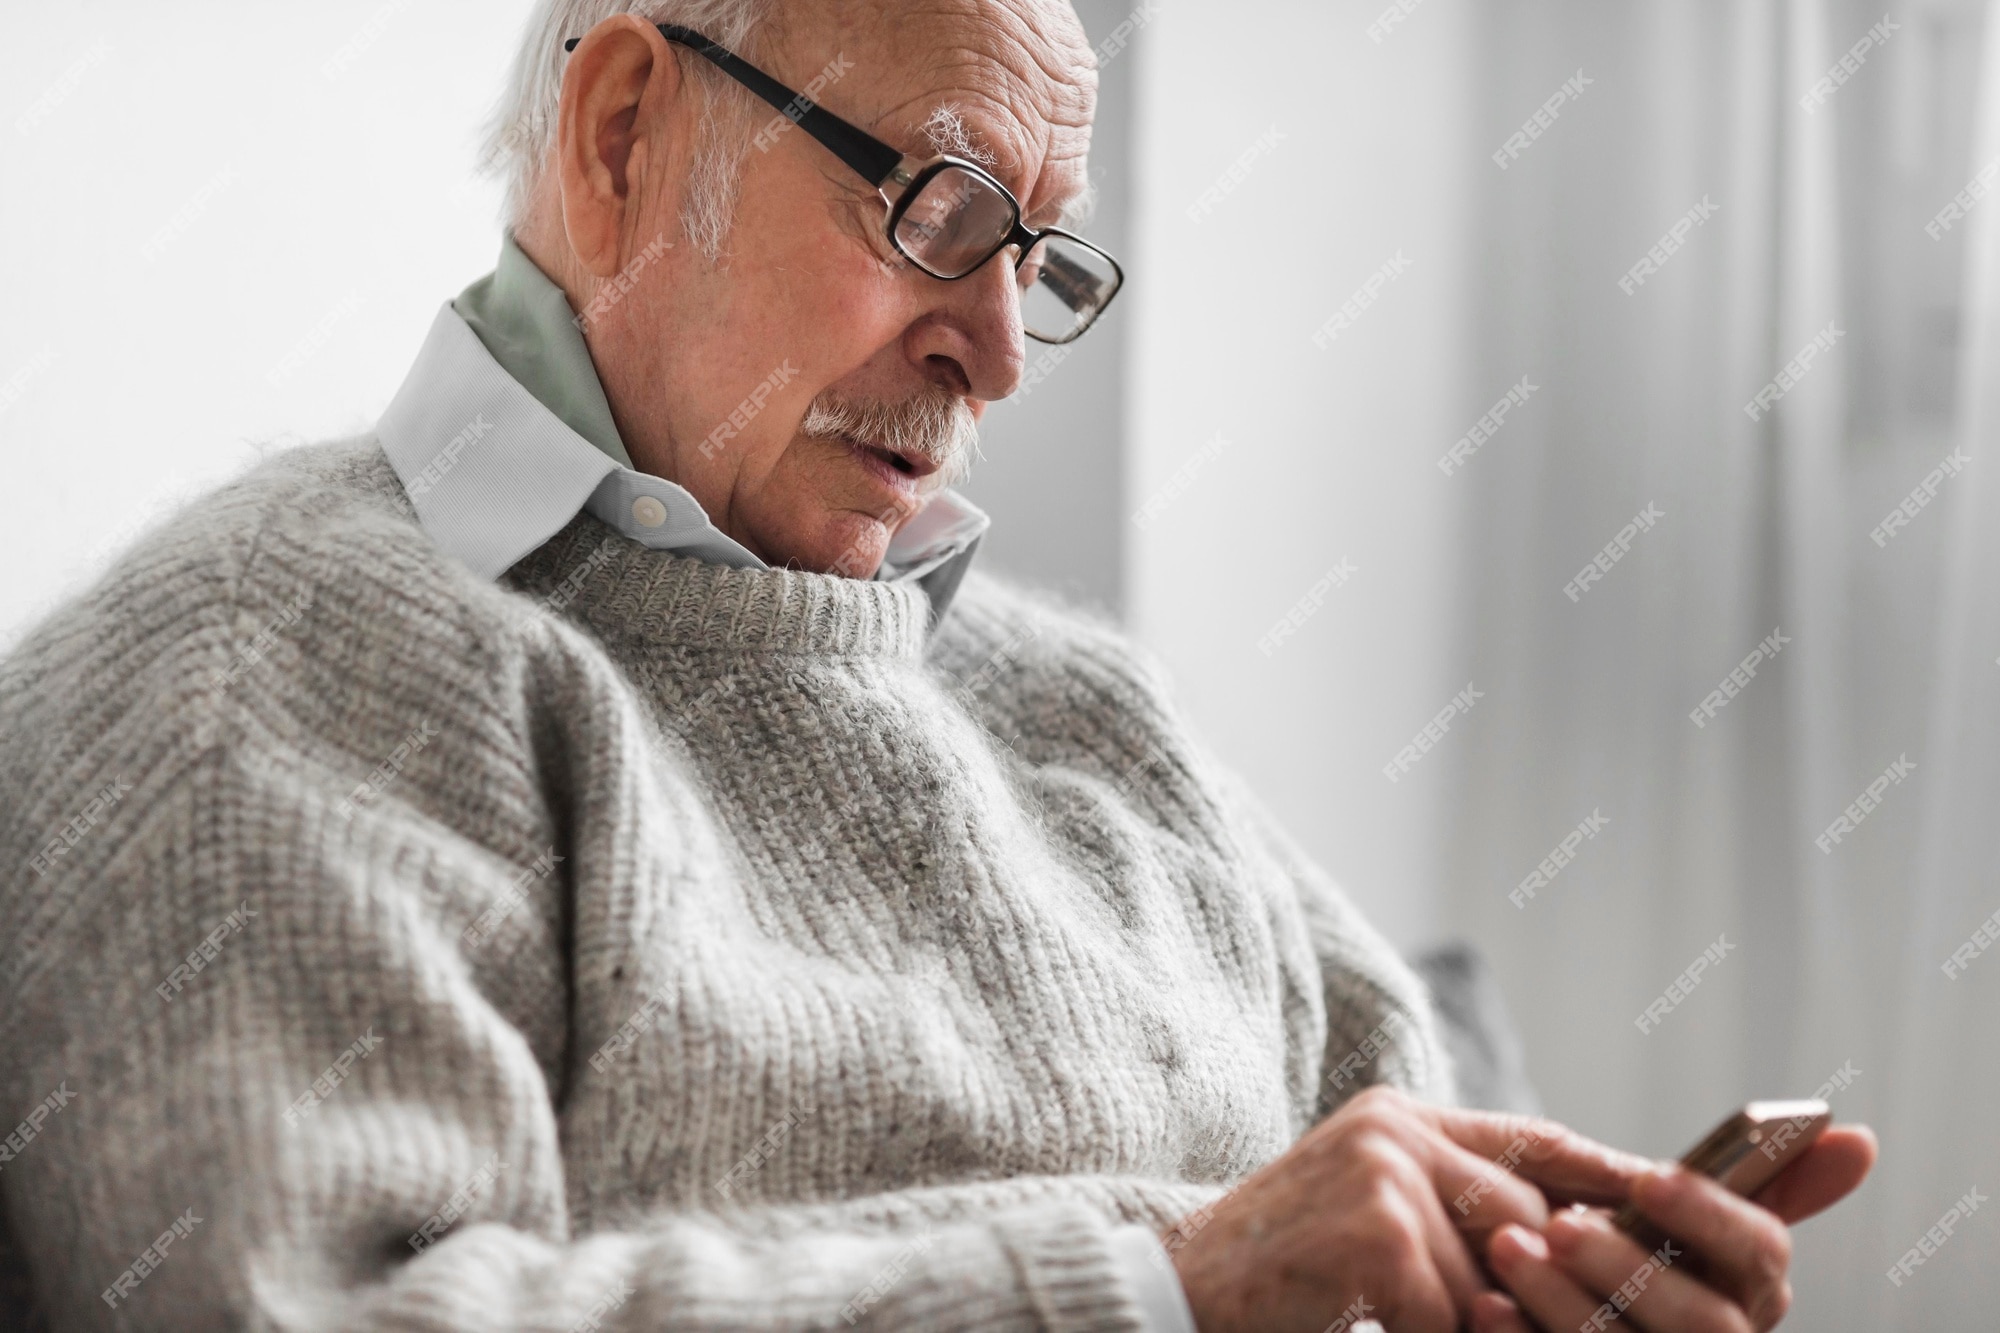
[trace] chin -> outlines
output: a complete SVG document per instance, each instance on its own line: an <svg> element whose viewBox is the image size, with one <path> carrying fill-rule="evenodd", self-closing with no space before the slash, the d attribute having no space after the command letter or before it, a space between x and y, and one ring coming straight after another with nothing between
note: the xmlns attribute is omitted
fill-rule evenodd
<svg viewBox="0 0 2000 1333"><path fill-rule="evenodd" d="M770 564L805 569L813 572L865 579L872 578L881 565L891 536L890 529L878 518L870 514L851 510L830 510L822 517L814 540L780 546Z"/></svg>

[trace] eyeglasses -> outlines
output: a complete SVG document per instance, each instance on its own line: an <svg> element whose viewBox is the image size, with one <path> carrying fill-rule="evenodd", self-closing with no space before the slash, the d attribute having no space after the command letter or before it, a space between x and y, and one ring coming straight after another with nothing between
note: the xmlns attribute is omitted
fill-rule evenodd
<svg viewBox="0 0 2000 1333"><path fill-rule="evenodd" d="M1073 342L1093 324L1123 285L1123 270L1109 254L1060 228L1031 229L1023 225L1018 199L979 164L946 154L922 159L900 152L774 79L730 51L688 27L656 24L666 39L696 51L796 123L876 189L886 208L885 232L895 252L927 274L946 281L966 278L1011 245L1020 249L1015 266L1025 334L1046 344ZM568 39L564 50L573 51L581 39Z"/></svg>

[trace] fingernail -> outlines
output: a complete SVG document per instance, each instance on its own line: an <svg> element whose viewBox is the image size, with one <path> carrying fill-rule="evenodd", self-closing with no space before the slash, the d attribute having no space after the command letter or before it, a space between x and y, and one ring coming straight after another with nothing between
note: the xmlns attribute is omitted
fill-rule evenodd
<svg viewBox="0 0 2000 1333"><path fill-rule="evenodd" d="M1649 1170L1635 1182L1635 1190L1643 1192L1658 1202L1668 1201L1678 1193L1682 1184L1682 1172L1678 1165L1660 1164Z"/></svg>
<svg viewBox="0 0 2000 1333"><path fill-rule="evenodd" d="M1541 1262L1547 1262L1551 1256L1548 1244L1542 1234L1511 1224L1501 1229L1499 1234L1504 1236L1528 1258Z"/></svg>
<svg viewBox="0 0 2000 1333"><path fill-rule="evenodd" d="M1579 1213L1566 1211L1553 1216L1543 1236L1551 1249L1566 1252L1574 1247L1584 1229Z"/></svg>

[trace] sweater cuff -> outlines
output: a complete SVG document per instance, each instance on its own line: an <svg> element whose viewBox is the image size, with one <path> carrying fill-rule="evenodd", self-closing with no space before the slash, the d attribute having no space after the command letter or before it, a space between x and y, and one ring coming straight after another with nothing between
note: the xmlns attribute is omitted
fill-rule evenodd
<svg viewBox="0 0 2000 1333"><path fill-rule="evenodd" d="M1050 1333L1151 1333L1112 1241L1116 1228L1107 1228L1101 1217L1084 1209L1064 1207L1039 1215L1028 1225L1002 1225L1003 1235L1021 1270L1026 1291L1041 1328Z"/></svg>
<svg viewBox="0 0 2000 1333"><path fill-rule="evenodd" d="M1171 1260L1159 1238L1144 1224L1119 1227L1111 1233L1110 1247L1129 1285L1134 1289L1143 1314L1142 1327L1145 1333L1198 1333L1192 1312Z"/></svg>

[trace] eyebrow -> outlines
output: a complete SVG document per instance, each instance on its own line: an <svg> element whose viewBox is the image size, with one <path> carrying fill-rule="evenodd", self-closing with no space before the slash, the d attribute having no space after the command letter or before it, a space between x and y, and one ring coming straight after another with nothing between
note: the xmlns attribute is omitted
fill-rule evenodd
<svg viewBox="0 0 2000 1333"><path fill-rule="evenodd" d="M935 107L921 127L921 132L935 152L967 158L991 170L997 166L997 157L984 136L950 102ZM1098 200L1097 186L1086 177L1082 185L1062 201L1045 204L1024 216L1024 220L1046 218L1054 214L1053 225L1072 231L1081 229L1093 217Z"/></svg>
<svg viewBox="0 0 2000 1333"><path fill-rule="evenodd" d="M984 136L970 125L956 106L946 103L935 107L919 129L937 153L964 157L991 170L997 165L997 156Z"/></svg>

